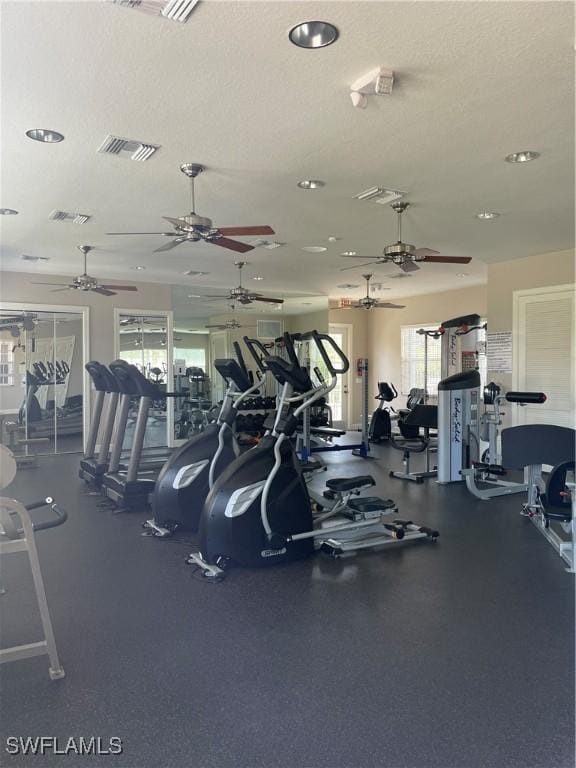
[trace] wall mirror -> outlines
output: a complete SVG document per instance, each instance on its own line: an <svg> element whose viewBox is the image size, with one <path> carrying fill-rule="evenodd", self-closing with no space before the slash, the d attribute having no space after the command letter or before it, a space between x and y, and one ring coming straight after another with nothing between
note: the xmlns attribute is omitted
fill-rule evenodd
<svg viewBox="0 0 576 768"><path fill-rule="evenodd" d="M88 392L84 367L87 343L87 326L88 310L84 308L51 309L40 305L23 306L3 303L0 307L0 415L2 443L8 446L17 457L82 452L86 424L89 417Z"/></svg>

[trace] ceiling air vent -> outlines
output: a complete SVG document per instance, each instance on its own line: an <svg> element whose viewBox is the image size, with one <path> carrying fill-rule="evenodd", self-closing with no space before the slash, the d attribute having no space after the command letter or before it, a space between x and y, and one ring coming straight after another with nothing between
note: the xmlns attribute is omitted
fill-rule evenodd
<svg viewBox="0 0 576 768"><path fill-rule="evenodd" d="M41 261L45 262L49 260L49 257L37 256L30 255L26 254L23 254L20 259L31 262L36 262Z"/></svg>
<svg viewBox="0 0 576 768"><path fill-rule="evenodd" d="M98 153L111 154L115 155L136 161L147 161L161 146L129 139L108 135L104 141L98 149Z"/></svg>
<svg viewBox="0 0 576 768"><path fill-rule="evenodd" d="M386 205L391 203L404 197L408 193L393 189L375 186L355 195L355 199L365 201L367 200Z"/></svg>
<svg viewBox="0 0 576 768"><path fill-rule="evenodd" d="M182 23L187 22L199 0L110 0L115 4L142 12L154 16L161 16L168 19Z"/></svg>
<svg viewBox="0 0 576 768"><path fill-rule="evenodd" d="M91 217L88 215L75 212L70 212L59 210L53 210L49 215L48 219L57 221L68 222L79 224L85 224Z"/></svg>
<svg viewBox="0 0 576 768"><path fill-rule="evenodd" d="M253 240L250 244L255 247L260 247L265 248L271 250L278 248L284 245L285 243L275 241L271 241L263 239L258 239L257 240Z"/></svg>
<svg viewBox="0 0 576 768"><path fill-rule="evenodd" d="M275 321L273 320L257 320L257 339L275 339L282 335L282 320Z"/></svg>

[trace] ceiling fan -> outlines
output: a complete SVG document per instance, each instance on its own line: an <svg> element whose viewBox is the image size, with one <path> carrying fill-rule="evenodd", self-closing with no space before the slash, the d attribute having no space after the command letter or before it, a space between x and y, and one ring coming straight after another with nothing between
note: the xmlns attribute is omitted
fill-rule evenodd
<svg viewBox="0 0 576 768"><path fill-rule="evenodd" d="M416 249L414 245L402 242L402 215L410 204L404 201L397 201L391 205L398 217L398 238L396 243L386 246L381 256L368 257L358 256L346 256L346 258L375 259L375 262L366 262L359 267L375 263L379 264L394 263L404 272L411 272L419 270L418 262L435 263L467 264L471 261L471 257L459 257L443 256L437 251L427 248L420 248ZM344 271L358 267L349 267L339 270Z"/></svg>
<svg viewBox="0 0 576 768"><path fill-rule="evenodd" d="M160 252L167 251L185 242L195 242L202 241L242 253L252 250L254 246L228 238L227 235L238 236L243 236L275 234L273 229L268 226L252 226L219 228L213 227L211 219L198 215L195 210L194 179L205 169L202 165L194 163L185 163L180 166L180 171L190 179L191 185L191 212L187 215L178 218L168 217L161 217L174 226L175 232L122 232L106 233L110 235L161 235L175 239L158 248L153 252Z"/></svg>
<svg viewBox="0 0 576 768"><path fill-rule="evenodd" d="M370 281L373 275L371 274L364 274L363 277L366 281L366 296L343 306L340 308L351 308L368 310L381 308L386 309L402 309L406 306L396 304L389 302L383 302L376 298L370 297Z"/></svg>
<svg viewBox="0 0 576 768"><path fill-rule="evenodd" d="M248 264L248 262L236 261L234 265L238 267L239 273L239 286L230 290L228 296L205 296L210 300L223 300L231 302L237 302L243 305L251 304L253 302L263 302L273 304L283 304L284 300L277 298L266 297L258 293L249 290L242 286L242 268Z"/></svg>
<svg viewBox="0 0 576 768"><path fill-rule="evenodd" d="M137 291L137 287L132 285L124 285L102 284L98 282L98 279L87 274L87 255L95 246L83 245L79 245L78 248L83 254L84 258L84 271L82 275L73 278L71 283L66 284L62 283L32 282L32 284L41 285L63 286L49 292L57 292L72 289L87 292L92 292L107 296L115 296L117 291Z"/></svg>
<svg viewBox="0 0 576 768"><path fill-rule="evenodd" d="M234 315L235 311L235 307L233 303L231 306L231 318L219 324L206 325L205 328L215 330L235 330L245 328L250 328L257 327L254 325L244 325L239 322Z"/></svg>

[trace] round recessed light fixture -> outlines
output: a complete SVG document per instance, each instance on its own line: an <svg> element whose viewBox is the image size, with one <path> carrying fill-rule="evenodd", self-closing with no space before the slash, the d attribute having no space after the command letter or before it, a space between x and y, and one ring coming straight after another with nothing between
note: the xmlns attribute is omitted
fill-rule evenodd
<svg viewBox="0 0 576 768"><path fill-rule="evenodd" d="M311 253L319 253L324 252L328 249L324 246L304 246L301 250Z"/></svg>
<svg viewBox="0 0 576 768"><path fill-rule="evenodd" d="M456 273L456 277L461 278L468 276L469 276L469 273L467 272L458 272L460 273Z"/></svg>
<svg viewBox="0 0 576 768"><path fill-rule="evenodd" d="M19 212L17 210L8 208L0 208L0 215L18 215Z"/></svg>
<svg viewBox="0 0 576 768"><path fill-rule="evenodd" d="M481 220L492 220L499 217L500 215L499 213L495 212L481 212L476 214L475 213L475 217Z"/></svg>
<svg viewBox="0 0 576 768"><path fill-rule="evenodd" d="M534 151L530 151L526 150L509 154L505 158L506 161L512 163L522 163L531 161L536 159L540 157L540 153Z"/></svg>
<svg viewBox="0 0 576 768"><path fill-rule="evenodd" d="M138 265L130 267L133 270L141 271L146 269L146 267L142 265Z"/></svg>
<svg viewBox="0 0 576 768"><path fill-rule="evenodd" d="M259 275L255 276L253 276L252 280L260 281L264 280L264 277Z"/></svg>
<svg viewBox="0 0 576 768"><path fill-rule="evenodd" d="M332 44L338 39L339 33L338 29L331 23L322 21L309 21L298 24L291 29L288 36L291 42L298 47L309 49L315 49L327 47Z"/></svg>
<svg viewBox="0 0 576 768"><path fill-rule="evenodd" d="M297 186L302 189L316 189L325 186L325 182L321 180L313 179L309 179L305 180L299 181Z"/></svg>
<svg viewBox="0 0 576 768"><path fill-rule="evenodd" d="M356 256L358 252L354 251L345 251L341 253L341 256Z"/></svg>
<svg viewBox="0 0 576 768"><path fill-rule="evenodd" d="M64 140L64 135L56 131L48 129L32 129L26 132L26 136L33 140L46 143L58 143Z"/></svg>

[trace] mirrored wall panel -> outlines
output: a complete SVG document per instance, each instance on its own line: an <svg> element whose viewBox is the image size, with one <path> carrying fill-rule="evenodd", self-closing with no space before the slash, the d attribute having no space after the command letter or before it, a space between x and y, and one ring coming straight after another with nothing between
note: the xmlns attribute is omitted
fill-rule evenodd
<svg viewBox="0 0 576 768"><path fill-rule="evenodd" d="M29 456L83 451L83 321L82 313L29 310L24 307L17 310L0 310L0 412L2 441L18 456Z"/></svg>

